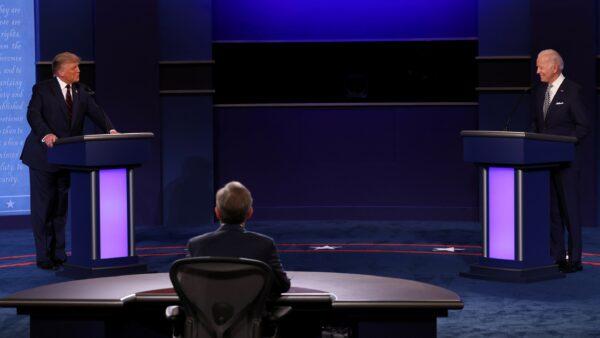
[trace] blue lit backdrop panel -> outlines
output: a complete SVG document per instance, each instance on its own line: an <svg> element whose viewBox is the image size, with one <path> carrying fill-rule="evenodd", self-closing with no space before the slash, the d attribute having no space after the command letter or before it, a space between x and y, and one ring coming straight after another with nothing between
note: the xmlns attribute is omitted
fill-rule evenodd
<svg viewBox="0 0 600 338"><path fill-rule="evenodd" d="M34 0L1 0L0 5L0 216L29 214L29 183L27 167L23 166L19 159L24 140L29 131L26 116L27 105L35 78L35 49Z"/></svg>
<svg viewBox="0 0 600 338"><path fill-rule="evenodd" d="M425 1L405 0L260 0L214 0L214 38L219 41L272 41L369 40L401 40L412 39L469 38L477 36L477 0L429 0Z"/></svg>

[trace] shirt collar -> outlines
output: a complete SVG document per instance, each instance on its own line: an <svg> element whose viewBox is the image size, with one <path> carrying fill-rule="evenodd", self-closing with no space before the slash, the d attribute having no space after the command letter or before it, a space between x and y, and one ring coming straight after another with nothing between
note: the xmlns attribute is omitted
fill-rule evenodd
<svg viewBox="0 0 600 338"><path fill-rule="evenodd" d="M67 85L68 84L63 81L58 77L55 78L58 80L59 85L62 91L63 90L64 90ZM71 87L72 89L72 84Z"/></svg>
<svg viewBox="0 0 600 338"><path fill-rule="evenodd" d="M217 231L237 231L244 232L245 230L245 228L239 224L221 224Z"/></svg>
<svg viewBox="0 0 600 338"><path fill-rule="evenodd" d="M565 78L565 76L561 73L558 78L551 83L552 87L552 90L557 90L560 86L564 80Z"/></svg>

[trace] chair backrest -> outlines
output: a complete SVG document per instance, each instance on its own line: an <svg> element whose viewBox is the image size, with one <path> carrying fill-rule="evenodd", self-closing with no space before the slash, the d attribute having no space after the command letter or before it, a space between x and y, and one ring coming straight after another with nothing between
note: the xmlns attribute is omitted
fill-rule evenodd
<svg viewBox="0 0 600 338"><path fill-rule="evenodd" d="M184 338L253 338L260 337L260 321L266 305L266 301L272 284L272 275L270 267L261 261L241 258L211 257L197 257L178 260L170 267L170 278L186 312L186 318L184 332Z"/></svg>

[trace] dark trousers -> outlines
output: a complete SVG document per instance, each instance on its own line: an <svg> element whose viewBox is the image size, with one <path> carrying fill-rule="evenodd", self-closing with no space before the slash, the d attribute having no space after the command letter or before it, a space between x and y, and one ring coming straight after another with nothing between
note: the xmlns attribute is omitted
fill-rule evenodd
<svg viewBox="0 0 600 338"><path fill-rule="evenodd" d="M581 262L582 250L582 240L581 223L579 209L579 184L580 170L576 167L571 166L553 170L551 174L551 187L550 191L551 195L550 201L551 221L551 235L550 244L552 257L557 261L564 260L567 253L571 262ZM565 230L566 229L568 238L567 243L567 250L565 250Z"/></svg>
<svg viewBox="0 0 600 338"><path fill-rule="evenodd" d="M55 259L66 260L65 243L65 230L67 218L68 200L68 192L70 184L70 173L64 169L57 172L48 172L29 168L30 184L31 219L36 250L36 260L39 262L45 262Z"/></svg>

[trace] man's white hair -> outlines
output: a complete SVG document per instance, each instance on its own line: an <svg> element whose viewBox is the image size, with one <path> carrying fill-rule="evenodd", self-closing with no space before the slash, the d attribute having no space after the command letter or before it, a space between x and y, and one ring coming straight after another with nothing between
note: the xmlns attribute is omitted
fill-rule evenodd
<svg viewBox="0 0 600 338"><path fill-rule="evenodd" d="M563 60L561 56L556 50L551 49L547 49L540 52L539 51L538 57L546 56L550 58L550 59L553 63L558 65L558 67L561 72L564 68L564 64Z"/></svg>

